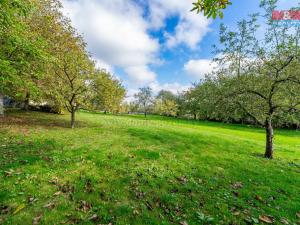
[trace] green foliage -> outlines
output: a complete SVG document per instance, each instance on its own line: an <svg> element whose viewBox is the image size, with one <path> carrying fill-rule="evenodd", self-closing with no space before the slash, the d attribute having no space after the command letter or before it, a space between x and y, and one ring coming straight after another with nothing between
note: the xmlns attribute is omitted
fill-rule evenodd
<svg viewBox="0 0 300 225"><path fill-rule="evenodd" d="M0 92L4 93L12 97L19 97L23 95L24 91L30 90L34 93L37 92L34 80L39 75L34 73L37 70L34 70L36 62L43 59L46 54L43 49L44 41L39 38L39 34L32 32L30 24L29 25L28 20L35 12L31 1L15 0L11 1L3 0L0 4L0 44L1 42L0 51Z"/></svg>
<svg viewBox="0 0 300 225"><path fill-rule="evenodd" d="M153 100L153 96L152 89L149 87L142 87L144 88L140 88L138 93L134 96L136 100L136 103L141 109L144 112L145 118L148 112L149 112L151 107L152 107Z"/></svg>
<svg viewBox="0 0 300 225"><path fill-rule="evenodd" d="M209 18L211 17L215 19L216 19L218 15L221 18L223 18L223 10L226 9L227 6L233 4L228 0L197 0L197 2L193 3L193 7L191 11L195 11L198 13L203 12L205 17Z"/></svg>
<svg viewBox="0 0 300 225"><path fill-rule="evenodd" d="M15 100L25 103L27 109L31 100L36 104L45 104L50 105L60 111L64 108L68 110L72 115L72 120L74 120L75 112L80 108L91 108L90 102L92 97L96 96L96 93L100 93L96 86L91 85L95 75L100 72L96 70L94 63L91 59L89 54L86 50L86 45L82 37L77 34L76 30L72 27L69 19L63 16L61 12L61 4L59 0L47 0L41 1L32 0L28 1L20 0L2 0L0 3L0 41L1 45L0 54L0 94L4 94L11 97ZM112 111L116 111L124 97L125 91L120 82L110 77L102 81L107 84L101 84L99 79L97 85L106 96L102 98L102 103ZM105 104L103 98L107 98Z"/></svg>
<svg viewBox="0 0 300 225"><path fill-rule="evenodd" d="M126 92L126 91L118 79L114 78L110 73L104 70L99 70L101 71L96 71L96 73L93 79L91 84L94 95L91 100L92 102L93 108L107 112L109 112L116 113L121 111L122 102L125 96Z"/></svg>
<svg viewBox="0 0 300 225"><path fill-rule="evenodd" d="M177 102L176 101L176 97L173 93L169 91L161 90L156 97L156 98L154 102L154 112L161 115L172 116L176 116L178 112Z"/></svg>
<svg viewBox="0 0 300 225"><path fill-rule="evenodd" d="M287 23L279 26L278 23L270 18L271 12L275 7L276 1L270 1L261 5L267 13L262 17L266 24L264 38L259 40L257 38L257 31L259 27L258 20L258 14L252 15L249 20L243 20L237 24L237 31L230 31L222 24L220 28L220 42L221 46L216 51L219 57L214 60L218 63L218 71L212 74L212 78L205 81L197 85L185 94L188 113L196 117L197 113L202 118L213 120L240 122L251 122L266 128L267 145L266 146L266 157L272 158L273 148L273 125L278 126L286 123L289 118L290 124L299 126L300 97L300 76L299 51L300 29Z"/></svg>

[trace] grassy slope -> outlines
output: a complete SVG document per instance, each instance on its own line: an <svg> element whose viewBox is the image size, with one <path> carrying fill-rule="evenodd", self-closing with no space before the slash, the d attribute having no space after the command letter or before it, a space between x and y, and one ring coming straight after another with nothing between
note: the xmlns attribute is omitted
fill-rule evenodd
<svg viewBox="0 0 300 225"><path fill-rule="evenodd" d="M126 224L179 224L185 221L189 224L203 224L207 223L224 224L244 224L246 219L255 222L260 215L272 215L278 225L281 219L285 219L292 223L297 223L296 213L300 211L300 132L290 131L277 131L275 140L276 144L275 160L270 161L262 158L265 134L263 130L244 126L205 122L193 122L153 116L145 119L141 116L115 116L85 113L78 113L79 127L74 130L67 128L69 117L38 113L14 113L0 123L0 224L31 224L34 219L40 216L40 221L44 224L74 223L87 224L101 223ZM20 211L13 213L19 207Z"/></svg>

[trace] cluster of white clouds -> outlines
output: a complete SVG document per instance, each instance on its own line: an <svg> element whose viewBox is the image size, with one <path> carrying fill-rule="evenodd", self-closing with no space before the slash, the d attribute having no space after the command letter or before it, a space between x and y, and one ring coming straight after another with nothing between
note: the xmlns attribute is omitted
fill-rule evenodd
<svg viewBox="0 0 300 225"><path fill-rule="evenodd" d="M187 73L193 77L198 80L200 79L204 79L206 74L208 74L218 67L217 63L216 63L211 60L207 59L200 59L196 60L192 59L193 60L189 60L184 66L184 69Z"/></svg>
<svg viewBox="0 0 300 225"><path fill-rule="evenodd" d="M132 80L141 83L155 80L156 76L149 68L149 64L155 63L159 47L158 40L152 38L147 34L148 24L144 19L142 9L128 0L79 0L73 1L65 0L63 3L65 14L70 17L73 24L78 31L83 34L85 40L88 44L88 50L93 53L95 59L105 65L109 65L110 69L115 66L123 68Z"/></svg>
<svg viewBox="0 0 300 225"><path fill-rule="evenodd" d="M179 16L179 21L175 28L175 32L171 33L165 32L166 43L167 47L171 48L176 46L180 44L184 44L193 49L196 48L199 43L205 35L206 33L210 31L209 26L210 22L207 18L200 14L192 13L190 11L193 1L189 0L188 1L166 0L163 1L159 0L150 0L149 3L150 19L150 23L151 27L155 29L159 29L164 27L166 19L175 16Z"/></svg>
<svg viewBox="0 0 300 225"><path fill-rule="evenodd" d="M157 80L157 74L151 70L151 65L158 65L162 61L159 57L159 53L161 47L172 48L182 44L194 50L209 30L210 21L202 15L198 15L190 12L193 0L184 1L178 0L152 0L147 3L140 1L141 5L137 1L129 0L63 0L63 13L70 18L74 27L83 35L85 40L88 44L88 50L92 53L97 65L110 71L114 71L114 67L121 68L128 75L132 89L142 85L150 85L155 90L161 88L168 89L174 92L184 88L179 83L167 84L159 84ZM173 33L164 32L165 43L159 43L159 40L149 34L149 31L153 31L165 28L167 19L175 16L179 18L178 22ZM185 69L190 74L196 74L198 66L203 67L207 65L191 61L186 64ZM148 9L145 13L145 8L141 4L146 4Z"/></svg>

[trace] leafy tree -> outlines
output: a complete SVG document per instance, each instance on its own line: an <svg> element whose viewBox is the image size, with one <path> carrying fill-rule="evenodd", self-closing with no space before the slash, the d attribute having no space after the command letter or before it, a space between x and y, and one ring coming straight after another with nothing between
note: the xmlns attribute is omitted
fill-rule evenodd
<svg viewBox="0 0 300 225"><path fill-rule="evenodd" d="M211 17L215 19L218 15L221 18L223 18L223 10L226 9L227 6L233 4L228 0L196 0L198 1L193 3L193 9L190 11L195 11L198 13L203 12L206 17L209 18Z"/></svg>
<svg viewBox="0 0 300 225"><path fill-rule="evenodd" d="M90 81L93 77L94 73L94 64L91 60L85 48L86 46L81 36L79 36L70 24L70 21L59 12L60 8L59 2L50 0L40 6L42 15L47 15L48 20L45 21L41 20L46 24L51 23L50 30L45 32L44 36L47 38L50 48L47 50L52 57L50 63L48 63L45 69L47 73L40 84L40 87L43 91L43 95L46 99L47 102L49 99L59 106L64 106L71 115L71 127L75 128L75 114L78 109L85 106L91 96L90 87Z"/></svg>
<svg viewBox="0 0 300 225"><path fill-rule="evenodd" d="M135 102L130 102L129 105L129 112L134 113L139 111L139 105Z"/></svg>
<svg viewBox="0 0 300 225"><path fill-rule="evenodd" d="M281 25L271 19L270 16L272 11L275 7L277 1L262 1L262 7L266 9L267 28L264 40L256 40L256 32L252 32L253 27L257 27L255 19L241 27L245 33L253 35L251 37L244 40L244 46L248 46L252 51L244 51L243 58L248 58L251 65L248 70L245 70L241 73L235 73L235 69L229 69L233 74L227 74L228 78L223 80L224 92L224 96L245 112L247 116L266 129L266 144L265 157L269 158L273 158L273 135L274 137L273 124L274 119L284 113L291 113L299 110L300 101L299 96L300 83L299 70L294 70L299 67L299 48L298 43L300 39L300 28L291 26L289 24ZM225 55L229 52L235 52L236 48L230 49L224 48L223 54ZM229 58L229 64L236 64L237 62L235 57ZM224 38L226 45L233 47L234 45L227 44L233 39L229 38ZM230 37L231 32L226 33Z"/></svg>
<svg viewBox="0 0 300 225"><path fill-rule="evenodd" d="M122 102L125 96L126 92L120 81L114 78L111 74L104 70L98 70L95 75L94 79L92 81L93 94L92 103L94 107L94 108L102 110L106 113L107 112L111 112L115 113L119 111L120 111Z"/></svg>
<svg viewBox="0 0 300 225"><path fill-rule="evenodd" d="M197 118L197 115L200 109L199 100L199 98L201 98L194 89L191 89L185 93L185 106L186 112L190 115L192 115L194 120L198 119Z"/></svg>
<svg viewBox="0 0 300 225"><path fill-rule="evenodd" d="M44 43L37 33L32 32L28 23L28 18L34 15L35 12L32 1L16 0L4 0L0 2L0 114L3 115L3 96L8 95L12 97L17 98L23 95L25 89L30 90L34 90L36 86L32 81L35 76L32 72L35 71L35 66L38 61L40 61L44 53L43 48Z"/></svg>
<svg viewBox="0 0 300 225"><path fill-rule="evenodd" d="M169 91L161 90L158 94L155 100L155 106L154 106L156 113L157 113L168 116L176 116L177 114L177 108L176 97L173 93Z"/></svg>
<svg viewBox="0 0 300 225"><path fill-rule="evenodd" d="M226 72L238 76L250 69L252 64L251 59L255 57L255 49L257 40L255 37L258 28L257 21L258 14L252 14L249 20L245 19L237 23L237 31L228 31L227 27L223 24L220 25L219 37L220 43L222 47L213 46L215 50L214 52L217 57L214 58L214 61L218 63L219 69L219 73L222 72L222 73Z"/></svg>
<svg viewBox="0 0 300 225"><path fill-rule="evenodd" d="M140 88L138 93L134 96L138 105L141 107L144 113L145 118L146 117L149 110L153 101L153 97L152 90L150 87L142 87L144 88Z"/></svg>
<svg viewBox="0 0 300 225"><path fill-rule="evenodd" d="M75 114L77 110L81 107L83 107L85 103L89 101L88 91L89 89L89 82L92 78L94 72L93 69L93 65L89 58L84 49L85 46L80 37L76 37L67 35L64 39L65 41L62 46L64 48L59 62L54 68L56 76L54 81L55 87L52 87L59 93L66 108L71 114L71 127L74 128L75 124Z"/></svg>

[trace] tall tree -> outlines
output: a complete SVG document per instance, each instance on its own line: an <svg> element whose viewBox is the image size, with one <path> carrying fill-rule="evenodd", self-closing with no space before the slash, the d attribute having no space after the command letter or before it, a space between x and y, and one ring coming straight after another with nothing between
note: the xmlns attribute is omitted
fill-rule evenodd
<svg viewBox="0 0 300 225"><path fill-rule="evenodd" d="M151 105L153 101L153 97L152 90L150 87L142 87L144 88L140 88L138 93L134 96L137 102L137 103L142 109L144 113L145 118L146 117Z"/></svg>
<svg viewBox="0 0 300 225"><path fill-rule="evenodd" d="M89 102L88 89L89 91L89 83L92 78L94 74L93 68L94 69L93 65L85 51L85 45L79 36L70 36L66 34L66 37L64 37L63 49L61 57L56 65L54 69L56 76L53 84L55 85L54 89L59 93L66 108L70 112L71 116L71 127L74 128L75 126L75 114L78 109L83 106L87 102Z"/></svg>
<svg viewBox="0 0 300 225"><path fill-rule="evenodd" d="M246 44L252 45L253 51L244 57L249 57L252 68L237 75L228 74L231 78L227 79L226 83L224 83L227 96L232 101L250 117L257 123L264 127L266 131L266 141L265 158L273 158L274 149L273 144L274 131L273 124L274 119L283 112L299 111L300 101L299 93L300 85L300 78L299 71L294 69L299 67L299 51L300 29L289 24L279 24L271 19L271 12L275 9L276 1L262 1L261 5L266 11L265 17L267 21L267 28L264 40L248 41L257 38L253 32L252 38L245 40ZM250 34L252 27L256 27L255 21L251 21L245 28ZM229 63L236 63L235 57Z"/></svg>
<svg viewBox="0 0 300 225"><path fill-rule="evenodd" d="M32 1L16 0L4 0L0 2L0 79L0 112L3 116L3 96L8 95L15 98L23 95L23 91L25 86L29 88L35 88L29 77L31 77L35 62L39 61L44 52L43 49L44 42L40 39L38 34L34 32L31 32L29 24L27 22L29 17L33 16L35 12Z"/></svg>

